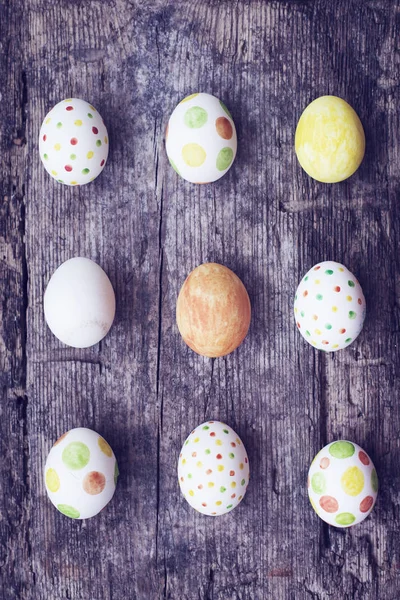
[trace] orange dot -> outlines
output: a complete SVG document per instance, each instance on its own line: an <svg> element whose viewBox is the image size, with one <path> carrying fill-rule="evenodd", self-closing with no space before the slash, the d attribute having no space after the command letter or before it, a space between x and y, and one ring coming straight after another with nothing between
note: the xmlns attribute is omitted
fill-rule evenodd
<svg viewBox="0 0 400 600"><path fill-rule="evenodd" d="M329 341L325 340L322 340L322 344L327 345L329 344Z"/></svg>
<svg viewBox="0 0 400 600"><path fill-rule="evenodd" d="M307 297L308 293L308 292L306 289L303 293L303 297Z"/></svg>
<svg viewBox="0 0 400 600"><path fill-rule="evenodd" d="M104 490L106 482L105 477L102 473L95 471L90 471L85 477L83 481L83 488L85 492L91 495L95 495L100 494Z"/></svg>
<svg viewBox="0 0 400 600"><path fill-rule="evenodd" d="M317 319L318 321L318 316L314 314L313 316L312 314L312 319L316 321Z"/></svg>
<svg viewBox="0 0 400 600"><path fill-rule="evenodd" d="M336 512L339 508L339 506L338 502L334 497L330 496L322 496L319 501L319 503L322 509L328 513L332 513Z"/></svg>
<svg viewBox="0 0 400 600"><path fill-rule="evenodd" d="M210 470L209 468L206 472L207 475L210 475L212 472L211 468Z"/></svg>
<svg viewBox="0 0 400 600"><path fill-rule="evenodd" d="M233 133L233 129L231 124L229 120L225 117L218 117L215 124L218 135L224 139L228 140L232 138Z"/></svg>
<svg viewBox="0 0 400 600"><path fill-rule="evenodd" d="M317 266L313 269L316 271L320 269L322 267L318 266Z"/></svg>
<svg viewBox="0 0 400 600"><path fill-rule="evenodd" d="M340 335L341 334L344 334L346 331L347 330L343 328L339 330Z"/></svg>
<svg viewBox="0 0 400 600"><path fill-rule="evenodd" d="M330 461L331 460L327 457L323 457L320 462L320 467L321 469L325 469L329 467Z"/></svg>
<svg viewBox="0 0 400 600"><path fill-rule="evenodd" d="M334 292L335 292L339 293L341 290L340 286L336 286L333 288Z"/></svg>

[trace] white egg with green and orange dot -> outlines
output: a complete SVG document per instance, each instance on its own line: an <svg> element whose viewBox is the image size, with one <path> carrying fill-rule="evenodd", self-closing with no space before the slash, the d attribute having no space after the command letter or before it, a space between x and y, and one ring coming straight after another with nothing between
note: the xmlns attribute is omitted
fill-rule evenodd
<svg viewBox="0 0 400 600"><path fill-rule="evenodd" d="M362 330L366 311L365 299L360 284L351 272L342 264L332 261L324 261L311 268L301 281L296 292L294 306L294 311L297 328L305 339L315 348L329 352L335 351L345 348L354 341Z"/></svg>
<svg viewBox="0 0 400 600"><path fill-rule="evenodd" d="M315 457L311 464L308 475L308 493L310 501L315 511L320 518L329 524L338 527L347 527L360 523L370 514L376 501L378 490L378 477L372 461L366 452L357 444L344 440L339 440L325 446Z"/></svg>
<svg viewBox="0 0 400 600"><path fill-rule="evenodd" d="M202 184L213 182L221 178L230 168L235 158L237 149L237 138L235 126L231 115L225 105L216 97L206 93L195 93L183 99L174 110L169 120L166 132L166 149L169 160L176 172L189 182Z"/></svg>
<svg viewBox="0 0 400 600"><path fill-rule="evenodd" d="M246 451L242 442L236 433L227 424L217 421L209 421L200 425L192 431L183 445L178 462L178 476L181 492L191 507L203 514L211 516L218 516L229 512L237 506L245 495L249 481L249 463Z"/></svg>
<svg viewBox="0 0 400 600"><path fill-rule="evenodd" d="M116 487L119 472L117 462L111 447L99 434L92 430L85 428L75 428L62 435L54 444L47 458L44 473L46 490L51 501L61 513L71 518L82 519L93 517L101 511L113 497Z"/></svg>
<svg viewBox="0 0 400 600"><path fill-rule="evenodd" d="M39 150L41 159L45 168L50 175L59 182L68 185L82 185L94 180L102 171L107 160L109 147L107 129L100 115L92 105L81 99L73 98L61 101L47 114L42 124L39 137Z"/></svg>

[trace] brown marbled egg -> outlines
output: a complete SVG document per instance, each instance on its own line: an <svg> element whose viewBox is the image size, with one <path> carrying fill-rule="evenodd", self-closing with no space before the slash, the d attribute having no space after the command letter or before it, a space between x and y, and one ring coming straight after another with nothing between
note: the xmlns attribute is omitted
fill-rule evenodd
<svg viewBox="0 0 400 600"><path fill-rule="evenodd" d="M206 263L199 266L190 273L183 285L178 296L176 315L178 328L186 344L198 354L209 357L219 357L230 353L240 345L248 332L251 316L251 306L247 291L240 279L228 268L222 265L214 263Z"/></svg>

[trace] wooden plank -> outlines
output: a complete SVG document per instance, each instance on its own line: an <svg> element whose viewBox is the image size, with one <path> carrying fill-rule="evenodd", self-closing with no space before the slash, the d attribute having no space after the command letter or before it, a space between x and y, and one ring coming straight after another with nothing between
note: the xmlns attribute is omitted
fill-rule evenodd
<svg viewBox="0 0 400 600"><path fill-rule="evenodd" d="M10 42L9 62L0 67L0 79L9 81L0 109L0 123L16 123L11 137L27 139L22 148L1 137L2 199L16 178L17 196L3 204L2 230L7 255L2 283L12 288L1 327L0 347L5 351L1 439L8 453L3 469L13 490L1 498L7 519L0 519L0 547L6 566L3 586L5 598L40 599L214 599L312 598L397 599L400 545L397 538L399 473L399 291L399 116L398 55L400 5L398 1L238 2L164 2L64 3L34 0L24 12L3 10L0 28ZM186 275L204 260L227 264L241 277L251 296L253 315L249 336L238 351L220 360L199 358L182 343L175 322L175 300ZM193 512L180 495L176 477L176 462L182 442L193 427L208 418L227 420L245 442L253 475L245 500L233 513L215 520ZM59 515L46 498L41 471L52 441L74 426L92 427L111 443L122 473L113 502L97 517L82 523ZM362 337L349 350L332 356L315 352L295 331L291 310L295 288L304 271L327 257L342 261L358 276L368 301L368 317ZM238 158L228 175L212 186L193 186L181 180L167 164L163 135L170 112L183 96L198 89L213 93L225 101L234 116L239 138ZM63 260L80 255L95 259L109 275L117 294L117 317L110 334L96 347L80 351L60 345L45 325L42 307L43 291L53 271ZM310 509L304 483L311 458L325 443L341 436L353 439L371 453L380 475L381 491L375 512L364 524L345 532L324 526ZM110 132L110 158L102 176L86 187L68 188L51 181L38 161L37 137L43 115L62 97L84 97L98 108ZM301 112L310 100L327 92L344 97L356 108L366 130L367 154L358 173L346 182L330 186L311 181L298 165L293 150L294 129ZM10 327L11 315L17 315L17 328Z"/></svg>

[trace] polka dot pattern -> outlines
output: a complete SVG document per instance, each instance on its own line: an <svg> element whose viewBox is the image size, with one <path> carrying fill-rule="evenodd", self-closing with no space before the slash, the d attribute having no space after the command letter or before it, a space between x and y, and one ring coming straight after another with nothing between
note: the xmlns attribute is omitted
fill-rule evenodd
<svg viewBox="0 0 400 600"><path fill-rule="evenodd" d="M313 266L299 284L295 295L294 310L296 325L303 337L314 347L325 352L333 352L345 348L357 338L362 329L365 317L366 309L365 299L360 285L354 276L346 267L333 261L326 261Z"/></svg>
<svg viewBox="0 0 400 600"><path fill-rule="evenodd" d="M249 481L249 463L246 451L241 440L230 427L220 421L210 421L200 425L193 430L183 445L178 463L178 480L182 493L190 505L199 512L212 516L222 515L234 509L244 497Z"/></svg>
<svg viewBox="0 0 400 600"><path fill-rule="evenodd" d="M237 139L235 127L231 115L224 105L214 96L203 93L195 93L180 102L171 115L166 131L166 149L169 160L174 170L185 179L193 183L209 183L217 180L225 174L232 164L236 155L237 145Z"/></svg>
<svg viewBox="0 0 400 600"><path fill-rule="evenodd" d="M99 113L84 100L74 98L58 103L46 116L41 127L39 139L39 148L40 156L47 172L58 181L67 185L82 185L88 183L97 177L102 171L108 156L108 137L107 130ZM62 179L58 176L63 173Z"/></svg>
<svg viewBox="0 0 400 600"><path fill-rule="evenodd" d="M307 483L309 498L314 510L320 518L331 525L338 527L347 527L361 522L369 515L375 503L378 489L378 481L375 469L369 456L357 444L345 440L341 440L327 445L320 451L314 459L309 470Z"/></svg>
<svg viewBox="0 0 400 600"><path fill-rule="evenodd" d="M52 448L48 456L44 471L44 475L46 490L51 501L61 513L71 518L78 519L90 518L102 510L111 499L114 494L119 473L117 463L111 448L107 442L94 431L84 428L77 428L69 431L59 438Z"/></svg>

